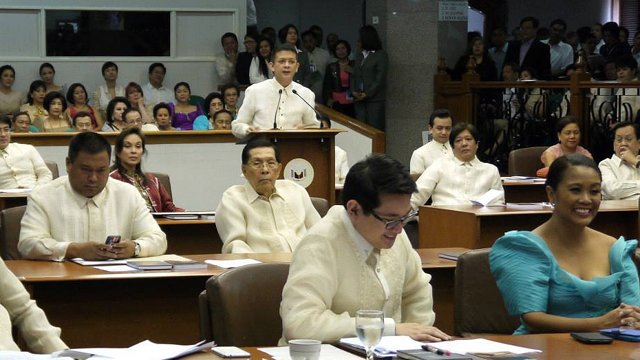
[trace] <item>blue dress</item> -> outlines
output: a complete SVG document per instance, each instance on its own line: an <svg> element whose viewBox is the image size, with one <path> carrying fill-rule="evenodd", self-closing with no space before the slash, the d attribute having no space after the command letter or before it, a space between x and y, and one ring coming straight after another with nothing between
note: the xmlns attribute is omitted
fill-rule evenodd
<svg viewBox="0 0 640 360"><path fill-rule="evenodd" d="M561 268L544 240L534 233L527 231L510 231L496 241L490 252L490 268L500 290L509 313L516 316L531 312L543 312L554 315L575 318L590 318L600 316L616 308L621 303L640 306L640 284L638 278L638 271L632 259L637 244L636 240L625 241L623 237L616 240L610 249L609 256L611 274L604 277L595 277L589 281L583 280ZM513 334L526 334L530 332L521 319L521 325Z"/></svg>

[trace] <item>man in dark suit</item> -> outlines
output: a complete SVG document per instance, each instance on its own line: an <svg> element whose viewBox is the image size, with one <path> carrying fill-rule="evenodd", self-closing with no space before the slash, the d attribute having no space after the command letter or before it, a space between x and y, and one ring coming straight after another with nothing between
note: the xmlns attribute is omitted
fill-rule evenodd
<svg viewBox="0 0 640 360"><path fill-rule="evenodd" d="M520 65L520 69L531 68L535 70L538 79L548 80L551 79L550 50L549 46L536 39L536 33L539 23L537 19L533 17L524 17L520 23L520 41L514 41L509 45L505 59L505 63L514 62Z"/></svg>

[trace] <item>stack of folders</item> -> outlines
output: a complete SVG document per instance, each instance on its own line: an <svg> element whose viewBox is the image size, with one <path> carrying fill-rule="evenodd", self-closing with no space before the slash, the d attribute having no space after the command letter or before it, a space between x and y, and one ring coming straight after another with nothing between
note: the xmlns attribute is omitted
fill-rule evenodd
<svg viewBox="0 0 640 360"><path fill-rule="evenodd" d="M130 260L132 261L127 261L127 265L135 269L140 270L186 270L203 269L207 268L207 264L201 262L189 260L184 261L178 260L152 261L146 260Z"/></svg>
<svg viewBox="0 0 640 360"><path fill-rule="evenodd" d="M438 257L449 260L457 261L458 259L461 255L470 250L462 250L460 251L443 251L438 253Z"/></svg>

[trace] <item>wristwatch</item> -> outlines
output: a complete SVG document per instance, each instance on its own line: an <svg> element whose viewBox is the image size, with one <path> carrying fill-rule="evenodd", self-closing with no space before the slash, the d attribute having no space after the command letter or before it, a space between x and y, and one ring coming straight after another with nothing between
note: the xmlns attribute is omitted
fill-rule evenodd
<svg viewBox="0 0 640 360"><path fill-rule="evenodd" d="M139 256L141 251L141 247L138 241L133 241L135 245L134 252L134 257L138 257Z"/></svg>

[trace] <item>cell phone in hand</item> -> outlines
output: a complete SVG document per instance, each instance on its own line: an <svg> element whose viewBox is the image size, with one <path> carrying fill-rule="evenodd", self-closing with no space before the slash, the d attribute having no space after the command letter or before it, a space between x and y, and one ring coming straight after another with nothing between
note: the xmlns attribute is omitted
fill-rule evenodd
<svg viewBox="0 0 640 360"><path fill-rule="evenodd" d="M110 235L106 237L105 244L108 245L113 245L119 243L121 239L121 236L117 235Z"/></svg>
<svg viewBox="0 0 640 360"><path fill-rule="evenodd" d="M583 343L588 344L610 344L613 340L612 338L601 334L597 332L587 332L585 333L571 333L571 336L575 339Z"/></svg>

